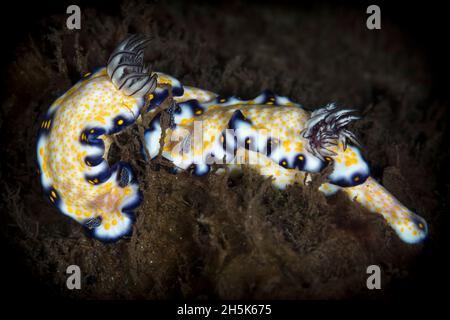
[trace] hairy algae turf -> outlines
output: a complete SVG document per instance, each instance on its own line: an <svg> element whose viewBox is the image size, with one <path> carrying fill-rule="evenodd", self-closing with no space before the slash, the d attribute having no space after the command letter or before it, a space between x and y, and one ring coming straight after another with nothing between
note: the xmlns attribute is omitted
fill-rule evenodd
<svg viewBox="0 0 450 320"><path fill-rule="evenodd" d="M422 256L429 257L438 242L440 215L448 204L443 183L437 178L449 156L440 152L446 128L446 108L432 96L429 72L422 56L394 26L384 23L383 32L369 33L357 12L318 8L305 12L283 8L230 5L218 8L202 6L141 6L132 3L106 15L97 9L85 10L82 31L72 32L61 30L65 16L49 17L42 26L43 35L32 37L18 48L17 60L9 66L7 77L10 96L3 102L0 122L2 142L2 234L18 253L37 282L44 284L53 294L79 298L335 298L395 295L396 282L417 281L410 272ZM41 195L35 160L35 145L39 119L53 100L93 67L104 64L113 48L126 34L137 32L150 34L155 38L146 52L146 58L156 70L175 75L183 83L222 93L253 97L267 87L312 109L334 100L344 106L355 106L364 117L354 128L364 145L364 153L371 162L374 175L409 208L422 215L430 224L431 238L427 245L410 246L401 242L381 218L352 203L341 194L327 200L316 188L323 176L315 176L313 187L293 186L284 191L273 190L269 181L246 169L241 177L221 176L193 177L186 173L175 175L168 173L164 164L145 165L138 155L139 135L135 127L119 135L111 153L113 158L131 162L138 173L145 199L139 210L132 238L107 245L85 237L79 224L59 214ZM376 263L383 268L383 288L395 288L375 294L365 288L366 267ZM83 276L83 290L70 292L65 289L66 267L72 264L80 265ZM220 8L221 15L210 16Z"/></svg>

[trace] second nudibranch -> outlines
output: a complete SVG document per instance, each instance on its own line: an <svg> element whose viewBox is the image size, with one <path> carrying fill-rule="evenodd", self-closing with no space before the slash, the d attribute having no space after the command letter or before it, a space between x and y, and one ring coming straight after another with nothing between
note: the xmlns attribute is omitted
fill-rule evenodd
<svg viewBox="0 0 450 320"><path fill-rule="evenodd" d="M197 90L190 93L191 100L181 99L174 113L174 125L166 130L162 155L174 163L177 168L184 170L192 168L194 174L201 175L208 173L212 164L226 164L230 169L239 170L242 164L250 165L262 175L272 177L274 186L282 189L295 183L303 184L311 179L305 173L317 173L332 163L333 169L326 183L319 188L326 196L341 190L352 200L357 202L369 210L382 215L402 240L408 243L419 243L427 236L427 225L425 220L404 207L399 201L371 177L369 167L357 145L356 137L347 129L348 124L359 118L352 115L352 110L339 110L333 103L311 113L289 99L267 91L253 99L243 100L236 97L220 97L207 91ZM152 158L160 152L159 142L161 135L160 119L157 115L145 134L147 150Z"/></svg>

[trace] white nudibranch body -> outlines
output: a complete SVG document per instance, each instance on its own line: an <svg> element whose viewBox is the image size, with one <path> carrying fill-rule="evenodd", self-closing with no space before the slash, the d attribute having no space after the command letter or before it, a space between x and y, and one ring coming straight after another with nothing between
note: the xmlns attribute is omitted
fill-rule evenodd
<svg viewBox="0 0 450 320"><path fill-rule="evenodd" d="M150 161L159 154L174 164L176 171L192 169L195 175L206 175L214 164L225 164L232 170L239 170L242 164L249 165L262 175L272 177L274 187L283 188L289 185L309 183L307 173L319 172L332 162L333 169L327 181L318 189L328 196L340 190L369 210L382 215L403 241L414 244L421 241L428 235L426 222L406 208L371 177L369 167L360 150L355 136L348 129L348 125L357 118L349 109L339 109L332 103L311 113L288 98L266 91L252 99L244 100L237 97L221 97L212 92L192 87L183 87L177 79L161 73L150 73L143 64L143 48L147 41L144 37L132 36L121 43L113 53L106 68L102 69L83 79L57 100L49 109L40 129L37 150L42 184L49 199L65 214L86 225L95 237L105 241L116 240L130 233L133 221L132 212L142 198L132 168L123 162L111 167L105 159L111 142L111 135L136 122L143 107L147 106L147 112L153 112L171 93L176 104L170 114L172 123L166 130L162 147L160 143L162 133L160 112L155 115L145 131L143 156Z"/></svg>
<svg viewBox="0 0 450 320"><path fill-rule="evenodd" d="M147 40L142 37L136 36L120 46L113 54L109 66L87 75L53 103L46 114L40 128L37 145L37 155L41 181L45 193L51 202L64 214L87 226L89 231L97 238L106 241L113 241L131 232L133 221L133 209L140 204L141 195L131 167L121 162L111 167L105 159L111 143L111 136L135 122L148 94L152 92L156 85L155 77L150 75L142 64L142 46Z"/></svg>

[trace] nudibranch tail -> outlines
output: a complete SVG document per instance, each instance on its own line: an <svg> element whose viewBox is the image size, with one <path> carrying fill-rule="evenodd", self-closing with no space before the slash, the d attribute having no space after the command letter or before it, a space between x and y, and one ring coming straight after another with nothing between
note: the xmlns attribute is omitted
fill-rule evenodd
<svg viewBox="0 0 450 320"><path fill-rule="evenodd" d="M357 186L342 189L350 198L359 203L371 211L382 215L390 226L395 230L398 235L404 242L412 244L421 242L426 238L428 231L427 223L423 218L412 212L404 206L391 194L383 187L374 180L373 178L369 177L366 182Z"/></svg>

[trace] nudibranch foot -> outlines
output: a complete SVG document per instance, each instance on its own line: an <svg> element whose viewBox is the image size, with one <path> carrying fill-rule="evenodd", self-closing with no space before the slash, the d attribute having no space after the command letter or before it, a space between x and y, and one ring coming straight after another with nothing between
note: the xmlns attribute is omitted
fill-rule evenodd
<svg viewBox="0 0 450 320"><path fill-rule="evenodd" d="M111 185L111 189L102 194L98 194L91 202L92 212L95 212L95 218L101 222L94 227L90 227L90 225L86 225L91 219L82 222L88 229L87 231L93 236L105 242L113 242L125 236L131 235L132 231L132 227L135 220L133 210L138 207L142 200L142 195L137 181L130 166L122 161L112 167L112 173L109 179L104 184Z"/></svg>

